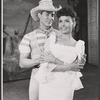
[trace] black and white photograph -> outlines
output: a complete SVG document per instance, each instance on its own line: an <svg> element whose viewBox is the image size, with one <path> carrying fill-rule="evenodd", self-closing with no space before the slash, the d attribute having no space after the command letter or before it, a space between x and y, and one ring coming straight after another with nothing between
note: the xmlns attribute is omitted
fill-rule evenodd
<svg viewBox="0 0 100 100"><path fill-rule="evenodd" d="M98 25L99 21L99 0L2 0L2 12L3 16L2 21L2 46L3 48L2 53L3 57L2 62L2 86L3 84L2 91L2 100L99 100L99 70L98 66L99 60L98 61L99 51L98 43L99 31Z"/></svg>

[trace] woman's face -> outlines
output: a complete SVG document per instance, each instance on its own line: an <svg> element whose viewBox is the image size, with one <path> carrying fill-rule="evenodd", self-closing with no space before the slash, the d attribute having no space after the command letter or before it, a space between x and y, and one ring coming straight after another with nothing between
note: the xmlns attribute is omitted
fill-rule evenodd
<svg viewBox="0 0 100 100"><path fill-rule="evenodd" d="M60 31L64 34L68 34L72 33L72 30L74 26L74 23L71 17L69 16L61 16L59 19L58 23L58 27Z"/></svg>

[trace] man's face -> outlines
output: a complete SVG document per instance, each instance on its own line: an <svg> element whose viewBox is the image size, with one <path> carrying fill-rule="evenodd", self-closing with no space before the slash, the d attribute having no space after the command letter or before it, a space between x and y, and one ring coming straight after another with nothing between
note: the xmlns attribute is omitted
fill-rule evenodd
<svg viewBox="0 0 100 100"><path fill-rule="evenodd" d="M40 25L42 25L46 27L48 27L52 26L52 24L54 20L55 12L49 11L42 11L42 12L38 14L38 15L40 19Z"/></svg>

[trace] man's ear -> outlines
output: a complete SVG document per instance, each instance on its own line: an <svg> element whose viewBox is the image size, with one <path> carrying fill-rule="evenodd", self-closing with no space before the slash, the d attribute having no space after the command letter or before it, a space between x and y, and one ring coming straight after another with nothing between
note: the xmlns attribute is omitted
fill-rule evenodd
<svg viewBox="0 0 100 100"><path fill-rule="evenodd" d="M42 13L38 13L38 16L40 20L41 14Z"/></svg>

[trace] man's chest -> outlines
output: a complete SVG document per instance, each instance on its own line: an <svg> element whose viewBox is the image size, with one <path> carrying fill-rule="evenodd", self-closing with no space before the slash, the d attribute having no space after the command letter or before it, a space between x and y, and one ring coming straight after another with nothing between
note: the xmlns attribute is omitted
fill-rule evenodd
<svg viewBox="0 0 100 100"><path fill-rule="evenodd" d="M36 35L37 44L41 47L43 47L47 38L46 39L46 34L38 33Z"/></svg>

